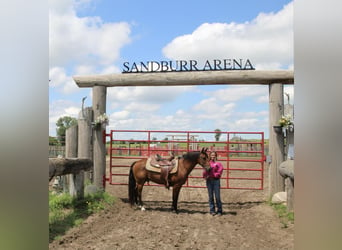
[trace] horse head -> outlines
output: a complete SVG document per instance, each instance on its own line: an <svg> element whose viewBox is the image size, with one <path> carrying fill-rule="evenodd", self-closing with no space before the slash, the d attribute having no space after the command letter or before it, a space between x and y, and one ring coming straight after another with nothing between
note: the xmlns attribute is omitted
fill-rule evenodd
<svg viewBox="0 0 342 250"><path fill-rule="evenodd" d="M203 168L208 169L210 168L209 157L207 152L208 150L208 148L202 148L202 150L200 152L199 156L198 161L197 163L203 167Z"/></svg>

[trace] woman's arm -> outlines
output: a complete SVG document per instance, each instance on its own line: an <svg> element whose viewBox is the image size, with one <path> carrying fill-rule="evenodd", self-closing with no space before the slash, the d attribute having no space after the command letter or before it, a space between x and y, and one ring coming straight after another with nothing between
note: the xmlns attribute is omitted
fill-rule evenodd
<svg viewBox="0 0 342 250"><path fill-rule="evenodd" d="M213 170L214 170L214 174L213 172L215 178L220 178L222 174L223 170L223 167L221 163L219 162L215 162L215 166Z"/></svg>

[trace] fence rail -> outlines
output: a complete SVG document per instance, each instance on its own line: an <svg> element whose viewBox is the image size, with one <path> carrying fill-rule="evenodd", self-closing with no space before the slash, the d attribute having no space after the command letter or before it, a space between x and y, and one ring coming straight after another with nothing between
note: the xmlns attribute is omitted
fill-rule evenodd
<svg viewBox="0 0 342 250"><path fill-rule="evenodd" d="M58 146L54 145L54 146L49 145L49 158L54 158L59 156L60 155L64 157L65 157L65 146Z"/></svg>
<svg viewBox="0 0 342 250"><path fill-rule="evenodd" d="M262 190L264 185L264 165L265 157L264 132L220 132L220 141L212 140L217 133L205 131L153 131L131 130L110 130L110 139L109 152L110 158L109 175L106 179L111 185L127 185L127 178L130 165L136 160L158 154L164 157L168 156L173 152L176 156L180 156L185 153L199 150L203 147L208 147L210 151L216 151L218 154L218 160L223 163L224 169L221 181L221 188L226 189L257 189ZM182 187L204 188L205 186L202 176L202 167L196 166L188 178L187 183ZM149 183L150 186L158 186L160 185Z"/></svg>

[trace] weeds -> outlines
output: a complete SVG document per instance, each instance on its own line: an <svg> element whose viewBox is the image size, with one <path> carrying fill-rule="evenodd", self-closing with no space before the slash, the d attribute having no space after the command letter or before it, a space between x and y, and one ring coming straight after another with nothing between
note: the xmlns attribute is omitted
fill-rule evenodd
<svg viewBox="0 0 342 250"><path fill-rule="evenodd" d="M287 207L283 204L272 203L270 200L268 203L271 207L273 207L277 213L284 228L287 228L289 223L294 223L294 212L289 212L287 211Z"/></svg>
<svg viewBox="0 0 342 250"><path fill-rule="evenodd" d="M64 234L69 229L75 226L79 225L90 215L94 213L98 212L102 210L107 206L111 205L115 202L115 198L111 196L105 192L100 192L90 195L85 196L83 199L77 199L72 197L68 194L53 194L51 191L49 194L49 242L50 242Z"/></svg>

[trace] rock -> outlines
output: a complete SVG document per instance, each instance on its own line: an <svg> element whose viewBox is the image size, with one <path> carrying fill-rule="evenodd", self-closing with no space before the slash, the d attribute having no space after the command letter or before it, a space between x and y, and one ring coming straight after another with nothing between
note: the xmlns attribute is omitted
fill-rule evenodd
<svg viewBox="0 0 342 250"><path fill-rule="evenodd" d="M287 199L287 193L285 192L277 192L279 193L275 193L272 198L272 203L286 203Z"/></svg>
<svg viewBox="0 0 342 250"><path fill-rule="evenodd" d="M294 179L294 160L291 160L289 159L281 163L280 164L278 168L279 174L283 177L285 178L290 177L293 181Z"/></svg>

